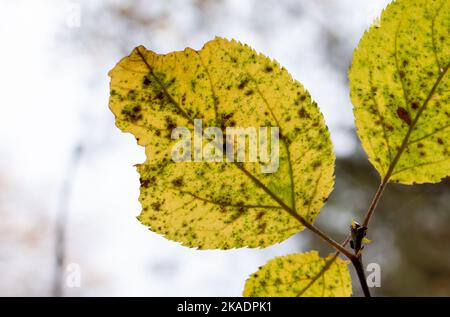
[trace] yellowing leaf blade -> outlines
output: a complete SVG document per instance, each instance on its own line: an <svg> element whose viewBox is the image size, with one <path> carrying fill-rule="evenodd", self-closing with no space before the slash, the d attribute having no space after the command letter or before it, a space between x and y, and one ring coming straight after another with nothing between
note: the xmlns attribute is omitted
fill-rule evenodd
<svg viewBox="0 0 450 317"><path fill-rule="evenodd" d="M116 118L116 124L122 131L132 133L146 149L147 161L137 166L141 181L140 201L143 207L139 220L151 229L187 246L208 249L214 248L263 247L282 241L305 227L285 211L287 207L312 223L333 187L334 155L328 132L321 113L306 90L275 62L236 41L215 38L198 51L192 49L160 55L140 47L123 59L110 71L111 81L110 107ZM278 170L273 173L261 173L260 164L252 162L173 162L170 157L173 146L178 140L171 140L171 131L176 127L186 127L192 132L194 119L202 119L203 130L209 127L218 127L224 130L228 127L280 127L280 156Z"/></svg>
<svg viewBox="0 0 450 317"><path fill-rule="evenodd" d="M243 295L250 297L278 296L293 297L299 296L306 297L347 297L352 295L351 279L348 268L348 261L343 261L338 256L335 260L333 254L324 259L318 255L317 251L305 252L307 253L292 254L271 259L256 272L247 279L244 290Z"/></svg>
<svg viewBox="0 0 450 317"><path fill-rule="evenodd" d="M450 174L450 102L450 80L448 74L450 62L450 5L449 1L407 0L398 0L391 3L382 13L379 25L373 26L364 34L355 52L349 74L351 97L354 107L355 120L359 136L371 162L383 178L406 184L432 182L437 182Z"/></svg>

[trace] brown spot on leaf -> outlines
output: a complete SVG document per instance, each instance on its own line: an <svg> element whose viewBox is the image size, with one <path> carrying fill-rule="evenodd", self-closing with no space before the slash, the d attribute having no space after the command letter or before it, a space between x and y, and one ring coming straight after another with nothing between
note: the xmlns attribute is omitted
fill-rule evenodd
<svg viewBox="0 0 450 317"><path fill-rule="evenodd" d="M143 86L146 87L150 85L151 83L150 79L147 77L145 77L143 81Z"/></svg>
<svg viewBox="0 0 450 317"><path fill-rule="evenodd" d="M163 92L158 92L156 96L156 100L157 99L161 101L164 99L164 95Z"/></svg>
<svg viewBox="0 0 450 317"><path fill-rule="evenodd" d="M267 225L267 223L263 222L265 223L263 223L259 225L258 226L259 232L257 233L262 234L265 232Z"/></svg>
<svg viewBox="0 0 450 317"><path fill-rule="evenodd" d="M159 202L155 202L151 204L152 209L154 209L156 211L160 211L161 207L161 203Z"/></svg>
<svg viewBox="0 0 450 317"><path fill-rule="evenodd" d="M398 117L403 120L403 121L409 125L411 125L412 122L409 114L406 109L402 107L398 107L396 112L397 112Z"/></svg>
<svg viewBox="0 0 450 317"><path fill-rule="evenodd" d="M265 214L265 212L259 212L256 217L255 219L258 220L262 218Z"/></svg>
<svg viewBox="0 0 450 317"><path fill-rule="evenodd" d="M176 129L176 125L175 123L171 117L168 116L164 119L166 119L166 126L169 131L172 131L175 127Z"/></svg>
<svg viewBox="0 0 450 317"><path fill-rule="evenodd" d="M172 179L172 183L175 187L179 187L183 186L183 177L179 177L175 178L173 181Z"/></svg>
<svg viewBox="0 0 450 317"><path fill-rule="evenodd" d="M255 92L251 89L250 89L244 93L246 94L244 95L249 96L251 95Z"/></svg>
<svg viewBox="0 0 450 317"><path fill-rule="evenodd" d="M141 187L146 188L148 188L150 181L147 179L145 179L141 177L139 180L140 182Z"/></svg>
<svg viewBox="0 0 450 317"><path fill-rule="evenodd" d="M273 71L273 68L270 66L266 66L264 70L266 73L269 73Z"/></svg>
<svg viewBox="0 0 450 317"><path fill-rule="evenodd" d="M238 89L243 89L247 85L249 81L248 79L243 79L245 80L242 80L238 86Z"/></svg>
<svg viewBox="0 0 450 317"><path fill-rule="evenodd" d="M141 120L143 117L141 113L140 114L140 107L139 106L136 106L130 110L130 108L126 108L122 109L121 113L124 117L125 122L126 121L135 122ZM139 107L139 108L137 108L138 111L133 110L137 107Z"/></svg>
<svg viewBox="0 0 450 317"><path fill-rule="evenodd" d="M298 111L298 114L301 119L302 118L310 118L309 114L306 111L303 107Z"/></svg>

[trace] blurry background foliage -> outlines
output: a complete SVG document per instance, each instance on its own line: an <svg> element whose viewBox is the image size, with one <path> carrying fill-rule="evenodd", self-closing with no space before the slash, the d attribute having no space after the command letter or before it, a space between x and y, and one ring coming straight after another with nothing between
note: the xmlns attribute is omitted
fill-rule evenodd
<svg viewBox="0 0 450 317"><path fill-rule="evenodd" d="M347 73L353 51L363 33L388 1L316 0L247 0L209 1L203 0L95 1L4 1L0 6L0 32L2 39L1 78L2 96L0 125L0 295L54 295L55 252L64 250L64 264L77 263L81 266L81 288L62 287L58 295L239 295L242 291L242 282L258 267L274 256L317 249L323 257L332 250L307 231L264 250L201 251L185 248L150 232L135 219L141 210L138 202L139 176L128 162L144 162L144 150L137 148L132 135L123 135L114 126L114 119L108 108L108 72L120 58L140 44L160 53L183 49L187 46L197 49L216 35L237 39L280 62L307 88L324 113L337 155L335 189L315 222L338 240L343 240L352 218L362 217L378 184L378 176L363 152L355 133L348 88ZM450 182L445 180L439 184L410 186L390 185L382 198L368 236L373 241L366 249L365 261L380 263L382 271L381 288L373 289L373 295L450 295ZM63 224L63 234L55 230L58 220ZM360 288L354 287L357 296Z"/></svg>

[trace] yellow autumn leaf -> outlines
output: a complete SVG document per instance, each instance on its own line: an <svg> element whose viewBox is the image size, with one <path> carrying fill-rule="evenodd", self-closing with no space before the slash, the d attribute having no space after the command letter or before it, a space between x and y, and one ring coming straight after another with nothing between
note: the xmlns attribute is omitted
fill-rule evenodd
<svg viewBox="0 0 450 317"><path fill-rule="evenodd" d="M326 258L320 257L316 250L304 253L292 254L271 259L248 278L245 285L243 295L250 297L279 296L288 297L346 297L351 296L352 292L351 280L348 268L348 262L330 255Z"/></svg>
<svg viewBox="0 0 450 317"><path fill-rule="evenodd" d="M450 175L450 80L448 73L450 62L450 2L446 0L397 0L388 5L381 15L379 24L372 26L364 35L354 53L352 64L349 74L351 95L358 134L371 162L386 181L393 181L405 184L433 182L438 182L443 178Z"/></svg>
<svg viewBox="0 0 450 317"><path fill-rule="evenodd" d="M333 187L334 156L328 130L317 105L300 83L292 79L290 74L276 62L236 41L216 38L197 51L189 48L182 51L161 55L139 46L117 64L110 72L110 107L116 118L116 124L122 131L132 133L145 149L147 158L143 164L138 164L141 185L139 201L143 205L139 220L153 231L186 246L204 249L250 247L265 247L283 240L305 228L285 210L295 212L309 222L314 220ZM259 162L221 162L201 160L202 152L192 150L192 161L173 162L172 150L179 141L172 139L173 128L184 127L191 132L195 144L194 125L200 121L201 125L200 133L210 127L218 127L223 131L228 127L279 127L279 165L274 173L262 172ZM200 141L205 150L210 141L204 134Z"/></svg>

